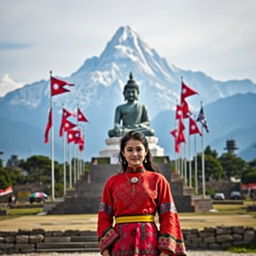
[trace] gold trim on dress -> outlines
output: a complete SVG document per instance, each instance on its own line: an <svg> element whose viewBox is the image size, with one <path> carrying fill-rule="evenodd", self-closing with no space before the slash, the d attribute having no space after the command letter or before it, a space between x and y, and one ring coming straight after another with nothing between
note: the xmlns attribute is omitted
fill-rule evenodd
<svg viewBox="0 0 256 256"><path fill-rule="evenodd" d="M139 222L155 222L155 216L153 215L139 215L135 216L125 216L115 217L115 220L116 224L126 223Z"/></svg>

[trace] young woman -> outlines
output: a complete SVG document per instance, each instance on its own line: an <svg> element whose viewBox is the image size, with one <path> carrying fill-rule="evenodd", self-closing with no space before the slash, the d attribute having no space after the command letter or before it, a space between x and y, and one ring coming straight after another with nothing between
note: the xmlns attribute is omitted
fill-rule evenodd
<svg viewBox="0 0 256 256"><path fill-rule="evenodd" d="M158 255L162 256L171 255L186 255L185 247L178 217L168 181L161 175L153 162L146 138L141 132L130 131L121 139L119 159L122 165L123 172L113 176L108 179L105 185L98 214L98 233L100 252L105 256L130 256L145 255L149 256ZM155 223L155 214L158 213L160 226L159 231Z"/></svg>

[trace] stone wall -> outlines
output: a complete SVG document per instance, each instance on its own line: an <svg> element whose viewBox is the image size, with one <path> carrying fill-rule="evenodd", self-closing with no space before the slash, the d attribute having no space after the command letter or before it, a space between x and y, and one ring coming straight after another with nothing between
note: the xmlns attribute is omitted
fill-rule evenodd
<svg viewBox="0 0 256 256"><path fill-rule="evenodd" d="M98 252L98 244L96 234L96 232L92 231L69 230L65 231L46 231L43 229L36 229L32 230L20 230L16 232L0 231L0 254L26 253L39 252ZM244 245L252 243L256 241L256 229L251 227L246 227L240 226L234 227L220 226L215 228L211 227L207 227L202 230L195 229L183 230L184 238L187 249L191 250L196 249L219 250L224 250L233 245Z"/></svg>
<svg viewBox="0 0 256 256"><path fill-rule="evenodd" d="M256 229L252 227L248 227L238 226L234 227L220 226L215 228L211 227L207 227L200 231L196 229L187 230L183 230L186 246L189 249L212 249L217 250L222 249L226 249L231 246L238 245L243 245L251 243L256 240Z"/></svg>

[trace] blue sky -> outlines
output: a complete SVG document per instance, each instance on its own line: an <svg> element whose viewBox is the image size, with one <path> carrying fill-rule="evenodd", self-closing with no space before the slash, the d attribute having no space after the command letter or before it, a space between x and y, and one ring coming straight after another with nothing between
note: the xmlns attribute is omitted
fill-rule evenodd
<svg viewBox="0 0 256 256"><path fill-rule="evenodd" d="M108 42L120 26L128 25L132 27L150 47L154 49L171 64L183 69L203 72L217 80L243 79L248 78L256 82L256 0L157 0L132 0L128 1L118 0L31 0L0 0L0 96L7 91L15 89L25 83L31 83L43 79L48 79L50 69L59 76L67 77L78 69L87 58L100 55Z"/></svg>

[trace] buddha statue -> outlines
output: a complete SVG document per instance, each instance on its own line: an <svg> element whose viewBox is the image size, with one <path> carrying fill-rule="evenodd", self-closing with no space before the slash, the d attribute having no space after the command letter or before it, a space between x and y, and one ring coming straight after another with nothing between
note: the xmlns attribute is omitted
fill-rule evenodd
<svg viewBox="0 0 256 256"><path fill-rule="evenodd" d="M131 130L140 131L146 136L154 136L154 130L150 128L149 118L147 109L145 105L138 103L139 90L139 86L134 82L132 73L130 73L129 79L126 85L125 85L123 93L126 103L121 105L117 106L115 111L114 128L108 132L109 137L118 137L122 136L126 133Z"/></svg>

